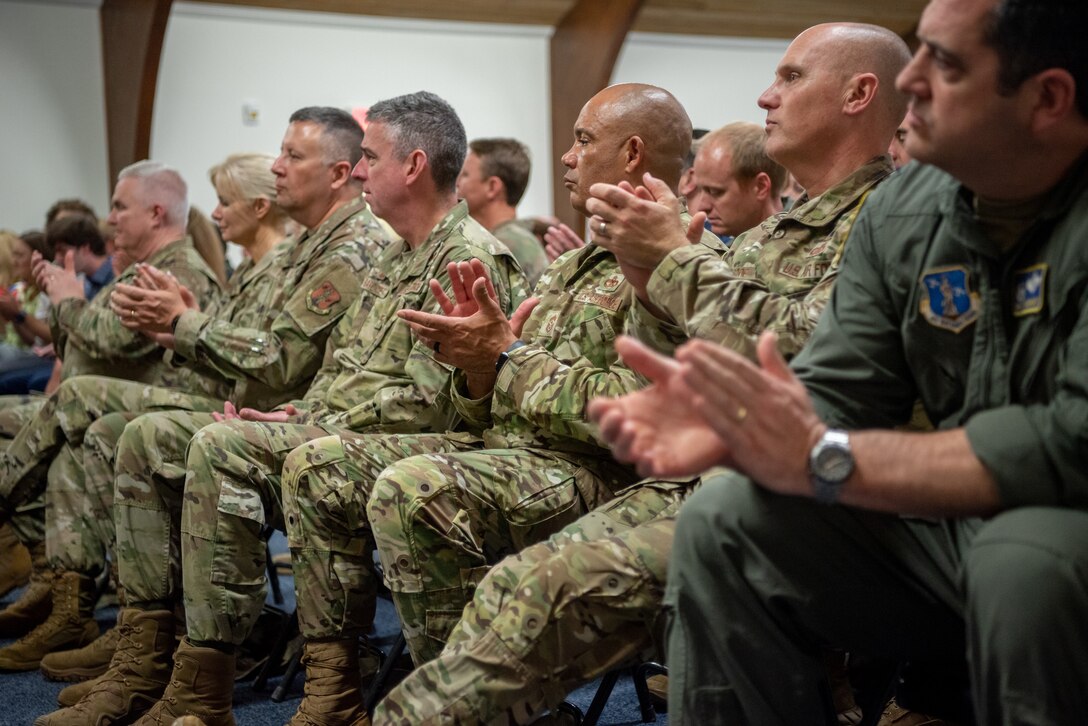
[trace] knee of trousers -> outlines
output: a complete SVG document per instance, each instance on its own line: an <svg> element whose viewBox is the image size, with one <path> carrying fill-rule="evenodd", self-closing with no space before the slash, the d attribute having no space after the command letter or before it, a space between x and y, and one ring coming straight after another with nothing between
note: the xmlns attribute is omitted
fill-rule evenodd
<svg viewBox="0 0 1088 726"><path fill-rule="evenodd" d="M400 592L422 592L424 583L415 562L417 539L413 531L420 527L432 528L423 521L430 518L427 513L431 507L439 507L446 500L442 492L448 492L449 486L440 467L422 455L405 459L383 470L376 480L367 504L366 511L385 570L385 579L390 588Z"/></svg>
<svg viewBox="0 0 1088 726"><path fill-rule="evenodd" d="M362 530L369 528L366 518L366 483L347 476L343 465L346 459L338 437L328 437L336 441L323 445L319 455L311 448L316 442L294 449L285 459L281 479L283 511L287 536L291 548L314 548L350 555L363 556L369 539Z"/></svg>
<svg viewBox="0 0 1088 726"><path fill-rule="evenodd" d="M742 529L744 539L758 538L764 528L768 536L781 536L781 529L777 526L764 527L758 514L763 508L762 493L757 486L738 474L730 472L708 478L682 505L677 516L670 571L678 575L689 570L718 570L722 565L723 551L739 543Z"/></svg>
<svg viewBox="0 0 1088 726"><path fill-rule="evenodd" d="M999 515L983 525L971 543L964 559L963 582L966 592L966 616L969 629L994 652L1004 649L1011 658L1023 649L1034 649L1041 643L1069 638L1076 642L1088 632L1085 617L1085 606L1088 596L1088 512L1035 507L1012 510Z"/></svg>

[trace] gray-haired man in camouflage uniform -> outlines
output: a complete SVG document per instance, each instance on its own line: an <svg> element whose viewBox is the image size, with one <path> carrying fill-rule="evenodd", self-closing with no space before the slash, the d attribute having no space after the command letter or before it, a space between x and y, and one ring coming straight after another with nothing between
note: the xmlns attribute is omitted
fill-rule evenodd
<svg viewBox="0 0 1088 726"><path fill-rule="evenodd" d="M456 592L434 593L439 612L431 611L428 634L396 581L405 573L406 561L383 556L415 658L423 660L454 623L473 584L499 555L540 539L631 481L634 472L610 462L579 415L567 416L567 411L580 411L595 391L630 390L642 382L617 362L610 344L629 310L634 295L612 256L599 248L586 248L547 269L536 289L541 300L526 322L527 304L510 322L490 299L484 279L462 287L457 305L444 305L445 316L402 312L442 359L461 368L450 391L470 430L483 436L471 440L462 435L372 436L317 440L290 454L283 469L289 540L295 559L300 622L309 652L334 648L350 654L354 637L366 626L373 607L374 585L367 544L380 533L368 526L366 506L371 490L383 486L385 465L392 464L405 495L417 491L434 506L429 512L446 523L438 527L458 541L459 550L440 535L428 537L427 546L442 559L434 564L456 581ZM647 169L676 180L690 136L690 121L672 96L654 87L627 85L608 89L588 104L579 120L577 144L564 156L574 205L582 210L589 185L598 180L638 180ZM345 657L339 670L309 668L325 687L320 699L308 695L298 711L300 723L352 722L361 716L357 668ZM520 336L528 345L511 345Z"/></svg>
<svg viewBox="0 0 1088 726"><path fill-rule="evenodd" d="M348 177L363 132L350 114L339 109L310 107L292 114L285 142L298 155L308 152L313 169L286 168L283 158L272 164L280 176L265 168L269 188L277 177L280 197L298 223L321 226L270 252L256 267L245 262L232 279L230 295L223 305L191 309L168 279L156 291L123 284L116 286L112 305L129 327L142 330L174 350L167 356L176 378L171 387L147 386L101 377L67 379L37 416L21 431L0 461L0 472L22 490L36 485L39 469L49 466L47 543L50 565L59 571L94 575L104 564L105 551L113 545L114 447L125 425L141 412L178 409L208 422L226 399L232 406L269 408L302 394L318 366L328 333L358 295L361 275L390 241ZM112 630L86 652L50 658L42 669L51 677L66 679L105 671L117 634ZM0 665L33 668L44 653L53 650L65 630L75 632L77 622L63 628L54 622L51 636L40 634L15 657L0 650ZM160 451L182 451L186 443L161 432ZM343 174L324 176L339 163ZM323 306L314 303L315 296L329 303Z"/></svg>
<svg viewBox="0 0 1088 726"><path fill-rule="evenodd" d="M652 271L639 299L683 335L713 339L751 356L760 330L776 330L785 355L798 351L825 307L846 238L867 193L891 173L890 160L883 153L906 104L894 88L895 75L910 58L907 48L894 33L870 26L820 26L801 35L787 51L774 84L759 99L771 123L765 151L796 174L810 193L789 212L777 214L735 239L725 260L683 238L665 185L651 186L659 201L644 205L638 218L626 215L635 198L616 187L596 186L590 204L595 241L614 250L619 259ZM555 706L571 689L609 670L653 655L676 511L698 481L643 481L551 538L499 563L481 583L442 655L416 670L378 706L375 724L487 723L503 719L524 723L544 706ZM663 407L675 405L668 391L656 385L632 396L659 395ZM634 325L627 332L662 348L653 333ZM728 186L726 178L710 188Z"/></svg>
<svg viewBox="0 0 1088 726"><path fill-rule="evenodd" d="M35 270L40 282L53 303L50 323L57 355L63 360L62 373L65 383L83 375L108 375L144 384L177 386L179 374L163 361L163 350L157 342L126 328L109 308L110 293L119 285L132 281L137 273L132 265L88 302L83 285L73 271L38 259ZM220 291L218 280L194 248L185 231L188 212L187 186L177 171L157 162L141 161L119 172L108 220L116 227L116 247L131 259L171 272L203 305L217 301ZM52 591L64 591L67 606L78 600L87 615L92 585L90 578L56 578L45 568L44 543L32 548L42 551L35 557L37 573L22 598L0 614L0 634L21 635L40 624L50 614ZM19 460L31 458L23 445L29 428L36 420L53 417L54 399L42 400L5 412L23 423L19 433L0 456L0 522L40 497L45 484L45 466L36 467L33 477L13 476ZM62 645L81 645L97 636L97 628L90 618L77 618L65 636L44 644L37 637L0 650L0 668L20 670L36 667L42 653ZM18 516L44 518L42 508Z"/></svg>
<svg viewBox="0 0 1088 726"><path fill-rule="evenodd" d="M322 366L305 397L270 412L251 410L201 429L190 443L184 494L164 486L151 454L161 423L145 416L127 427L118 447L117 532L120 577L132 605L121 612L122 629L134 635L122 639L110 668L92 691L71 709L54 714L55 723L100 717L134 718L158 700L158 704L139 723L169 723L180 714L194 713L210 725L231 723L234 647L244 640L263 603L265 588L265 528L283 524L278 477L283 458L294 448L314 438L341 431L446 429L457 419L447 395L449 368L435 361L430 348L417 344L395 314L400 305L431 306L427 282L450 263L477 258L486 266L506 310L525 295L523 280L511 254L467 215L467 209L456 201L454 182L464 154L465 132L452 107L432 94L420 93L377 103L370 108L370 122L356 174L375 212L385 218L403 239L390 246L362 284L362 294L331 335ZM181 596L183 583L188 634L170 665L175 604ZM179 552L184 554L184 572L180 572Z"/></svg>

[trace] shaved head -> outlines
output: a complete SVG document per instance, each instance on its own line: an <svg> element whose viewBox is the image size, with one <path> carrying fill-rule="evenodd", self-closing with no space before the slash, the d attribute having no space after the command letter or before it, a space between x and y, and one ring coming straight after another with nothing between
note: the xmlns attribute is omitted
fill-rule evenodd
<svg viewBox="0 0 1088 726"><path fill-rule="evenodd" d="M833 67L845 81L864 73L872 73L877 77L880 88L885 90L875 98L876 110L898 124L905 113L908 100L907 96L896 91L895 82L898 75L911 59L910 50L902 38L888 29L875 25L855 23L835 23L814 26L803 32L799 38L809 33L818 34Z"/></svg>
<svg viewBox="0 0 1088 726"><path fill-rule="evenodd" d="M649 172L676 190L684 163L690 149L692 128L688 114L673 95L659 87L643 84L618 84L604 89L591 98L582 109L574 126L574 144L561 158L568 171L564 178L565 186L570 190L572 206L584 214L589 187L594 183L617 184L625 180L637 186L641 184L643 174Z"/></svg>
<svg viewBox="0 0 1088 726"><path fill-rule="evenodd" d="M684 108L671 93L661 88L645 84L626 83L608 87L593 97L588 104L596 105L601 118L615 139L639 136L646 145L646 169L675 189L691 145L692 124Z"/></svg>

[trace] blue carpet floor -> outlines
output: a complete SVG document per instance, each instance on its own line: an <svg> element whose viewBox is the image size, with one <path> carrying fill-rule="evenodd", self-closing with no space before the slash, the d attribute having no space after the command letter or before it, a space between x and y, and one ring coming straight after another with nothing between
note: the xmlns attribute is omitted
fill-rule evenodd
<svg viewBox="0 0 1088 726"><path fill-rule="evenodd" d="M29 726L37 716L56 709L56 695L66 684L48 681L37 671L22 673L0 673L0 726ZM234 697L234 714L239 726L279 726L286 723L295 710L302 693L303 678L300 672L286 700L276 704L268 698L280 679L273 679L264 693L254 693L249 683L237 684ZM621 726L641 723L640 712L632 681L624 676L619 681L599 721L603 725ZM378 602L373 643L385 651L395 638L399 628L395 610L387 599L381 598ZM599 684L595 683L581 688L570 695L568 700L584 711L588 708ZM113 625L116 615L116 608L102 608L96 615L103 630ZM291 578L281 578L286 603L280 607L290 610L295 605ZM0 601L1 608L19 596L19 589ZM273 540L273 551L282 551L284 547L281 536ZM657 715L656 724L667 724L667 715ZM1 647L12 641L0 641Z"/></svg>

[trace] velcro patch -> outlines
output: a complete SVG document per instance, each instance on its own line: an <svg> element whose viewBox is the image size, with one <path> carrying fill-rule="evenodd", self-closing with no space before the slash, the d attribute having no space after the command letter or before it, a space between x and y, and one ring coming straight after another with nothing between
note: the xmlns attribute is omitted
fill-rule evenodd
<svg viewBox="0 0 1088 726"><path fill-rule="evenodd" d="M1015 272L1015 296L1013 308L1014 316L1024 316L1038 313L1042 311L1045 303L1045 285L1048 268L1048 264L1042 263Z"/></svg>
<svg viewBox="0 0 1088 726"><path fill-rule="evenodd" d="M969 272L964 266L946 266L924 272L919 281L926 293L919 302L920 313L931 325L957 333L962 331L978 319L981 305L978 293L970 290Z"/></svg>
<svg viewBox="0 0 1088 726"><path fill-rule="evenodd" d="M592 305L613 311L617 311L621 306L623 302L623 296L617 295L607 295L591 291L583 291L575 296L575 301L581 303Z"/></svg>
<svg viewBox="0 0 1088 726"><path fill-rule="evenodd" d="M307 308L313 312L324 315L328 315L334 305L342 299L340 294L331 281L326 280L310 292L309 298L307 301Z"/></svg>

